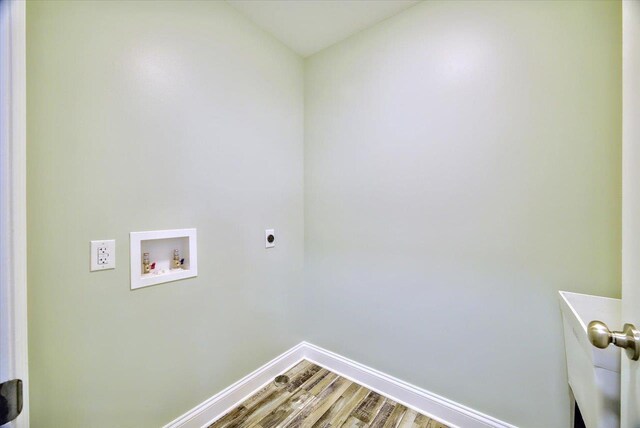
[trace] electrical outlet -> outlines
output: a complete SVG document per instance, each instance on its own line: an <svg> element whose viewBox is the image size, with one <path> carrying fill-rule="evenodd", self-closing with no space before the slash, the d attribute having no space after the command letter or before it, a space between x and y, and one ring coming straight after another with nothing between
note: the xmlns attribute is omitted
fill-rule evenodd
<svg viewBox="0 0 640 428"><path fill-rule="evenodd" d="M97 258L98 256L97 263L99 265L106 265L108 264L110 255L105 244L100 246L98 246L97 253Z"/></svg>
<svg viewBox="0 0 640 428"><path fill-rule="evenodd" d="M101 241L91 241L90 259L91 263L90 271L97 271L111 269L115 269L115 240L103 240Z"/></svg>
<svg viewBox="0 0 640 428"><path fill-rule="evenodd" d="M266 230L265 231L265 248L271 248L275 247L275 234L274 229L268 229Z"/></svg>

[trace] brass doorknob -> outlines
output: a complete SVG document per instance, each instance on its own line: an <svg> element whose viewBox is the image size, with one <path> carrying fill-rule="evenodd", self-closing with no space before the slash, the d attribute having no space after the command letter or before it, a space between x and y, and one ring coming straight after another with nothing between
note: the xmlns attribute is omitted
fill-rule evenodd
<svg viewBox="0 0 640 428"><path fill-rule="evenodd" d="M602 349L606 349L611 342L616 346L623 348L630 359L635 360L640 359L640 332L631 324L625 324L622 331L617 331L611 332L605 323L595 320L589 323L587 331L590 342L596 347Z"/></svg>

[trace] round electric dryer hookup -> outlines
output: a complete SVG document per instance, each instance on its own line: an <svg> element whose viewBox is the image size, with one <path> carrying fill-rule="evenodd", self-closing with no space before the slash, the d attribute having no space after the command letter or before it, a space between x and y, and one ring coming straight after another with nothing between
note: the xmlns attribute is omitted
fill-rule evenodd
<svg viewBox="0 0 640 428"><path fill-rule="evenodd" d="M275 247L275 234L274 229L268 229L266 230L265 231L265 248L271 248Z"/></svg>

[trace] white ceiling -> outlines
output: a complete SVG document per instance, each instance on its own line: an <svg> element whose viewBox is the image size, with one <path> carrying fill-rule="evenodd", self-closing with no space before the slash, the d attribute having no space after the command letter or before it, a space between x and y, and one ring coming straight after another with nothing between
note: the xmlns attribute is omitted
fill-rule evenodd
<svg viewBox="0 0 640 428"><path fill-rule="evenodd" d="M283 43L299 54L304 57L311 55L366 28L391 16L419 2L419 0L226 0L229 4L244 14L256 24L273 35Z"/></svg>

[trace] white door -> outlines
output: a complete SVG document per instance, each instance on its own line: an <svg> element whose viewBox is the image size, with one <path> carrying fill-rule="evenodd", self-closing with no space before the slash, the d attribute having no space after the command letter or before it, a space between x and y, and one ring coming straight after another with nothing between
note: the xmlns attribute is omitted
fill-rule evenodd
<svg viewBox="0 0 640 428"><path fill-rule="evenodd" d="M19 402L19 387L16 379L22 380L22 413L1 428L25 428L29 427L28 400L28 386L26 308L26 178L25 65L25 2L16 0L0 0L0 261L0 399L0 421L12 419L16 412L14 403Z"/></svg>
<svg viewBox="0 0 640 428"><path fill-rule="evenodd" d="M640 329L640 0L624 0L623 5L623 170L622 271L622 323L631 323ZM621 370L621 427L626 428L640 428L640 361L631 361L623 351Z"/></svg>

